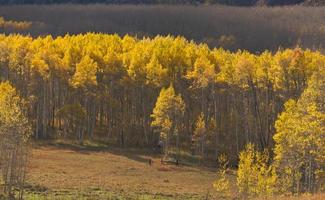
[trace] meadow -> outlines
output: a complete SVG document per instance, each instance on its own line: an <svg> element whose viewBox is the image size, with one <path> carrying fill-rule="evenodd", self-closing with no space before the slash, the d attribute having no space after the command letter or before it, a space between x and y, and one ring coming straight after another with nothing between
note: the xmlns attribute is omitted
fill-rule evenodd
<svg viewBox="0 0 325 200"><path fill-rule="evenodd" d="M29 171L27 177L25 200L45 199L62 200L79 199L88 200L97 199L120 200L200 200L198 199L212 200L223 199L213 188L213 182L220 176L215 169L196 165L182 165L180 166L161 164L159 155L148 149L122 149L101 143L91 142L87 142L82 146L70 142L68 143L61 140L47 143L42 142L34 145L32 156L29 165ZM292 200L320 200L324 198L323 193L311 196L289 197L275 197L267 199ZM228 170L227 177L231 180L232 190L232 199L238 199L236 186L236 172L233 170ZM149 166L148 161L149 158L153 160L153 164Z"/></svg>
<svg viewBox="0 0 325 200"><path fill-rule="evenodd" d="M143 149L124 149L113 147L100 143L89 142L82 146L71 143L66 143L62 141L58 141L50 143L44 143L34 144L34 148L29 166L29 172L27 176L27 180L25 200L48 199L60 200L85 199L107 199L111 200L115 199L122 200L126 199L149 200L153 199L160 200L170 200L174 199L185 200L208 199L212 200L221 199L212 187L212 183L217 179L219 175L214 168L200 167L196 165L190 166L186 166L164 165L160 163L160 158L156 153ZM292 200L320 200L324 198L323 193L311 196L289 197L276 197L267 199ZM236 180L236 176L235 171L229 170L227 177L232 181L233 189L233 199L237 199ZM153 164L149 166L148 161L149 158L153 159Z"/></svg>
<svg viewBox="0 0 325 200"><path fill-rule="evenodd" d="M82 146L63 143L48 145L40 145L35 148L30 163L30 169L27 181L31 186L27 191L27 199L51 197L55 199L69 198L94 199L203 199L206 195L211 196L215 195L212 188L212 183L217 176L214 169L185 166L163 165L160 162L160 157L156 154L147 150L131 149L124 149L105 146L92 143ZM153 164L149 166L148 161L149 157L153 160Z"/></svg>

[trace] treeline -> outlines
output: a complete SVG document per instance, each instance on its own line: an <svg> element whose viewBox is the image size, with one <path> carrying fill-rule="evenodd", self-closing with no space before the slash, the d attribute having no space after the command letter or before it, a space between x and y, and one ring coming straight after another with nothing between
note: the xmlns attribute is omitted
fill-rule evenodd
<svg viewBox="0 0 325 200"><path fill-rule="evenodd" d="M272 5L288 5L299 4L304 2L304 0L0 0L0 4L62 4L64 3L83 4L104 3L109 4L195 4L193 5L202 4L222 4L229 5L248 6L252 6L257 4Z"/></svg>
<svg viewBox="0 0 325 200"><path fill-rule="evenodd" d="M2 17L0 17L0 30L4 30L17 31L21 31L26 30L30 28L31 28L32 24L31 22L24 21L20 21L6 20Z"/></svg>
<svg viewBox="0 0 325 200"><path fill-rule="evenodd" d="M205 45L188 41L181 37L157 37L153 39L139 39L128 36L122 38L116 35L94 34L87 34L54 38L50 36L33 39L27 36L13 35L0 37L0 80L10 81L28 103L28 118L32 124L34 139L51 138L60 136L77 140L82 143L84 139L100 138L124 146L155 146L160 139L168 137L170 147L199 152L203 158L214 158L219 152L227 152L234 160L247 143L254 143L260 149L273 147L274 124L286 101L291 98L297 99L304 90L310 77L318 69L324 67L325 57L320 53L307 50L295 49L280 50L274 54L267 51L257 55L244 51L233 53L220 49L210 49Z"/></svg>

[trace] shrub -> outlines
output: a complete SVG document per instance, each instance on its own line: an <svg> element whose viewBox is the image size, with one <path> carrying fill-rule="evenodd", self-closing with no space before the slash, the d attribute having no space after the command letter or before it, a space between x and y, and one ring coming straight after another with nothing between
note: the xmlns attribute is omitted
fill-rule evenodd
<svg viewBox="0 0 325 200"><path fill-rule="evenodd" d="M245 149L245 150L240 153L240 158L237 179L237 184L239 188L240 195L243 197L266 196L271 196L275 191L276 176L275 171L273 166L269 164L269 155L267 151L261 152L256 151L254 145L248 144Z"/></svg>

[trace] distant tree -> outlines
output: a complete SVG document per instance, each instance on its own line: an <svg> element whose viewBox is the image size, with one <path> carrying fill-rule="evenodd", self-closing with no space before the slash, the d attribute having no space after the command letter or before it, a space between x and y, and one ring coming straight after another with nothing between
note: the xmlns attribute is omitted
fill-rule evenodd
<svg viewBox="0 0 325 200"><path fill-rule="evenodd" d="M268 0L268 5L273 5L271 6L278 5L286 5L297 4L302 3L306 0Z"/></svg>
<svg viewBox="0 0 325 200"><path fill-rule="evenodd" d="M87 4L96 3L119 4L200 4L204 3L211 4L222 4L231 5L246 6L250 6L255 5L255 3L259 0L0 0L0 4L59 4L68 3ZM296 4L304 2L306 0L267 0L269 5L283 5Z"/></svg>
<svg viewBox="0 0 325 200"><path fill-rule="evenodd" d="M203 45L201 45L197 52L198 56L195 61L193 65L193 69L192 70L187 72L187 74L186 78L193 80L192 89L196 89L200 92L201 96L201 112L202 112L204 116L204 120L206 121L207 115L208 109L207 111L208 105L207 106L208 101L207 96L211 91L209 86L212 86L212 89L214 89L216 76L217 73L215 64L211 61L211 57L212 57L207 46Z"/></svg>
<svg viewBox="0 0 325 200"><path fill-rule="evenodd" d="M76 64L76 70L70 82L73 88L75 88L80 96L83 94L86 94L82 105L87 108L88 114L86 119L84 123L86 124L85 130L79 126L79 140L82 144L83 140L83 132L86 131L92 139L93 135L94 127L95 119L94 121L95 115L94 111L96 104L95 105L96 91L95 89L98 84L97 79L98 70L98 66L97 62L93 60L90 56L86 55L81 58L80 62ZM79 117L79 121L83 119L83 117ZM78 109L79 113L83 110L82 109ZM82 125L82 122L78 124Z"/></svg>
<svg viewBox="0 0 325 200"><path fill-rule="evenodd" d="M95 86L97 85L97 77L96 77L98 69L97 63L93 60L87 55L81 58L83 59L76 65L76 71L71 81L72 86L76 88L80 88L89 89L88 87Z"/></svg>
<svg viewBox="0 0 325 200"><path fill-rule="evenodd" d="M221 4L232 5L247 6L251 6L255 4L257 0L207 0L206 2L213 4Z"/></svg>
<svg viewBox="0 0 325 200"><path fill-rule="evenodd" d="M72 132L77 133L77 137L79 142L82 144L84 139L83 130L86 113L85 109L79 104L73 104L71 105L69 104L64 106L57 111L56 116L61 118L63 121L63 131L64 137L68 136L69 135L67 134Z"/></svg>
<svg viewBox="0 0 325 200"><path fill-rule="evenodd" d="M28 29L31 28L32 24L32 22L24 21L20 21L6 20L2 17L0 17L0 30L4 32L4 31L15 32L23 31Z"/></svg>
<svg viewBox="0 0 325 200"><path fill-rule="evenodd" d="M210 117L210 118L207 123L207 127L206 140L206 149L209 150L214 149L215 153L214 154L215 158L219 158L218 149L218 137L219 137L217 129L217 123L214 117ZM208 153L210 151L207 151L206 155L209 156Z"/></svg>
<svg viewBox="0 0 325 200"><path fill-rule="evenodd" d="M207 129L204 118L204 114L202 113L201 113L198 118L195 124L195 127L193 137L194 141L196 141L198 145L201 158L200 157L200 162L202 158L203 160L205 156L205 146L207 134Z"/></svg>

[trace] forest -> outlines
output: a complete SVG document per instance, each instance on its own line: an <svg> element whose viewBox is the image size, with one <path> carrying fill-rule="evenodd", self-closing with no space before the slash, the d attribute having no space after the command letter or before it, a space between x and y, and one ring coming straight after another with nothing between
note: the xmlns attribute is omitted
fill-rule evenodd
<svg viewBox="0 0 325 200"><path fill-rule="evenodd" d="M232 5L242 6L265 5L269 5L273 6L280 5L291 5L300 4L305 2L307 6L308 5L317 5L322 3L321 0L0 0L0 4L64 4L68 3L77 4L91 4L95 3L116 4L192 4L196 5L203 4L219 4Z"/></svg>
<svg viewBox="0 0 325 200"><path fill-rule="evenodd" d="M324 7L293 6L289 7L238 7L242 1L157 1L139 1L139 4L167 4L174 3L178 5L74 5L90 3L86 1L14 1L0 1L0 4L36 4L32 5L0 5L0 200L65 200L74 199L151 200L244 199L316 200L325 198L325 46ZM124 4L130 1L103 1L97 2L111 4ZM210 5L216 2L237 5L233 7ZM66 2L70 5L37 5L42 4L58 4ZM271 5L276 1L259 1ZM258 1L245 1L252 6Z"/></svg>
<svg viewBox="0 0 325 200"><path fill-rule="evenodd" d="M36 140L60 137L77 141L81 144L86 140L100 139L122 147L155 147L159 140L164 144L164 159L173 154L178 161L181 152L186 151L200 156L200 163L213 164L215 159L221 155L227 155L229 166L239 166L238 182L243 193L248 195L265 194L273 194L275 184L282 184L281 189L295 193L319 191L322 186L324 163L324 116L324 81L325 57L322 53L299 48L279 50L275 53L265 51L258 55L239 50L234 53L221 49L210 49L206 44L198 44L180 37L161 37L139 39L129 36L90 34L59 37L55 38L50 36L34 38L28 36L12 35L0 37L1 67L1 124L9 124L1 126L1 134L6 136L11 127L15 130L11 136L17 135L13 141L22 149L24 142L30 136ZM255 170L263 178L255 180L244 170ZM262 184L261 189L256 191L250 184ZM265 152L271 153L274 164L270 165L271 158ZM224 182L219 187L224 190Z"/></svg>

